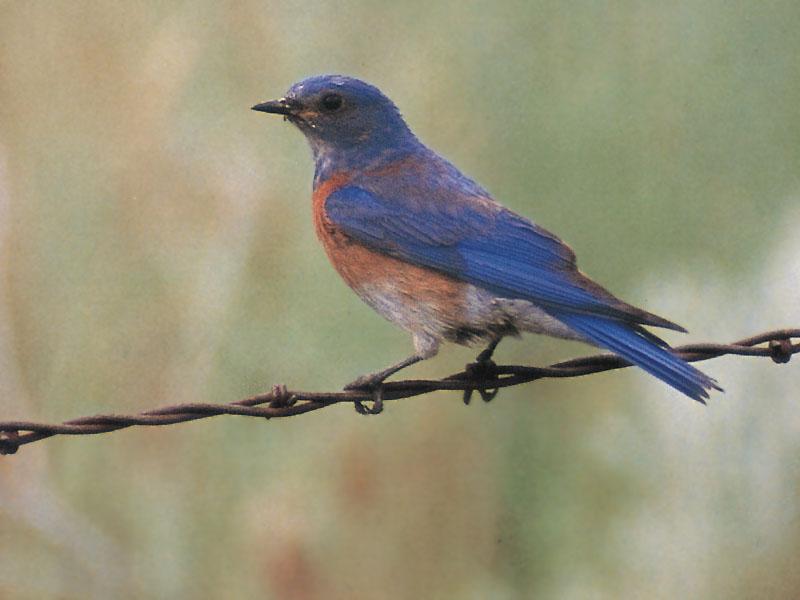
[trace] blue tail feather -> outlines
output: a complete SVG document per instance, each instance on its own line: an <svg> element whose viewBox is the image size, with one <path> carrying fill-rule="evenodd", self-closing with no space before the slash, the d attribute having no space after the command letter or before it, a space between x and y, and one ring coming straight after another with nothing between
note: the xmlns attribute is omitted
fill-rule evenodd
<svg viewBox="0 0 800 600"><path fill-rule="evenodd" d="M705 403L704 399L709 397L708 389L721 389L715 381L674 354L667 348L657 345L650 337L649 333L636 325L587 314L552 312L553 316L598 345L608 349L648 372L698 402Z"/></svg>

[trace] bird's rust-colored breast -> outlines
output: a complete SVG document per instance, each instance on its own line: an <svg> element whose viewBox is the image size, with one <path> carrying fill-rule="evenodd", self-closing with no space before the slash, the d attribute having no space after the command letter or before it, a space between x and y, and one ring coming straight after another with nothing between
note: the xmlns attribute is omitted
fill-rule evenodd
<svg viewBox="0 0 800 600"><path fill-rule="evenodd" d="M361 295L362 290L384 288L395 299L417 305L421 303L433 310L452 313L457 312L463 307L466 294L466 284L443 274L401 260L371 249L348 236L327 217L325 210L325 202L329 195L347 184L351 179L345 174L336 174L320 184L313 194L313 214L316 233L322 244L331 263L348 285Z"/></svg>

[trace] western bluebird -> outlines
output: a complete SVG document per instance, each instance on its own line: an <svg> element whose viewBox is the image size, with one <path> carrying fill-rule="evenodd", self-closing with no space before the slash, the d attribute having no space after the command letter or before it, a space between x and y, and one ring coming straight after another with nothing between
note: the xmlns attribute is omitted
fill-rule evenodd
<svg viewBox="0 0 800 600"><path fill-rule="evenodd" d="M315 230L330 260L347 284L373 309L412 334L415 354L381 371L358 378L348 388L378 389L385 378L408 366L435 355L443 339L463 345L489 344L478 360L487 361L502 337L526 331L581 341L608 349L701 403L711 388L720 389L714 380L675 355L665 342L642 326L654 326L685 332L679 325L622 301L578 271L573 251L555 235L497 203L488 192L418 140L406 124L396 106L379 89L360 80L338 75L310 77L293 85L283 98L254 105L253 110L282 115L306 135L315 161L312 203Z"/></svg>

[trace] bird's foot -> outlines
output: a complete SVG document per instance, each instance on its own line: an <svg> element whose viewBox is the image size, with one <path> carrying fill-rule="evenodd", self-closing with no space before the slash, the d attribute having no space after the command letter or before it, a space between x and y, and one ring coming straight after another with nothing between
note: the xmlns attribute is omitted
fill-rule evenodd
<svg viewBox="0 0 800 600"><path fill-rule="evenodd" d="M366 406L362 400L354 400L354 407L357 413L364 415L374 415L383 412L383 382L386 376L381 372L361 376L344 386L344 390L349 391L372 391L372 407Z"/></svg>
<svg viewBox="0 0 800 600"><path fill-rule="evenodd" d="M349 383L345 385L343 389L348 391L353 390L360 390L371 389L383 383L385 377L382 372L377 373L373 373L360 376Z"/></svg>
<svg viewBox="0 0 800 600"><path fill-rule="evenodd" d="M465 371L469 378L483 383L488 380L497 380L499 375L496 363L490 358L494 348L490 348L480 353L475 362L465 365ZM494 399L499 392L499 388L489 389L479 388L464 390L463 400L464 404L469 404L471 400L473 391L477 391L484 402L488 402Z"/></svg>

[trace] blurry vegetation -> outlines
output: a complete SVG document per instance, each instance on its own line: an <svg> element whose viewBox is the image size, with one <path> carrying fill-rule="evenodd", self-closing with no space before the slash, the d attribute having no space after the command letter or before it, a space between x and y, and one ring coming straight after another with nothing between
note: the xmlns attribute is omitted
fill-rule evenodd
<svg viewBox="0 0 800 600"><path fill-rule="evenodd" d="M800 245L795 232L800 224L800 3L786 1L544 2L497 3L5 2L0 7L0 418L62 419L97 412L127 412L179 401L228 401L281 382L307 389L330 389L407 354L411 341L359 302L328 265L310 226L311 159L298 131L248 110L253 103L280 95L293 81L315 73L342 72L375 82L396 101L419 136L489 188L500 200L559 234L575 248L583 269L623 297L686 325L695 340L727 340L800 321ZM792 405L800 379L797 368L729 358L705 366L728 390L704 410L643 374L629 371L566 382L549 381L503 392L493 404L464 407L455 394L392 406L380 417L364 419L343 406L284 422L220 419L161 430L131 430L96 439L53 439L0 461L0 598L786 598L800 595L795 558L800 548L800 418ZM500 360L531 364L587 351L581 345L529 338L501 345ZM442 376L464 364L475 352L451 347L413 373Z"/></svg>

